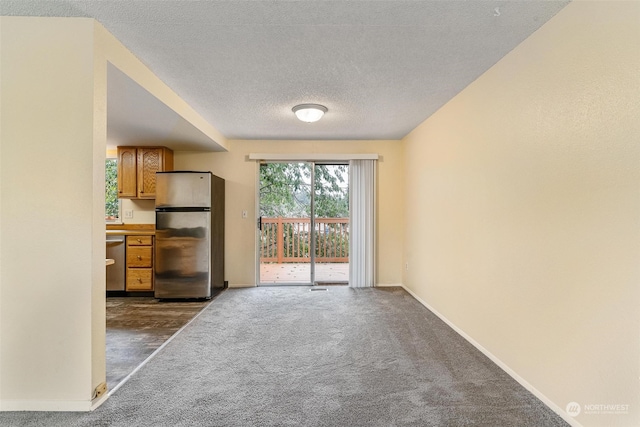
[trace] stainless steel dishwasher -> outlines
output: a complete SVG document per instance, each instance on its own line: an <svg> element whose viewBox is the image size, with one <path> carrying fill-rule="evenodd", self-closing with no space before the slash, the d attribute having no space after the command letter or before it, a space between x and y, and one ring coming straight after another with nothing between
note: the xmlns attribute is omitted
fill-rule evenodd
<svg viewBox="0 0 640 427"><path fill-rule="evenodd" d="M106 259L114 259L115 263L112 265L106 267L106 291L125 291L125 236L120 236L106 235Z"/></svg>

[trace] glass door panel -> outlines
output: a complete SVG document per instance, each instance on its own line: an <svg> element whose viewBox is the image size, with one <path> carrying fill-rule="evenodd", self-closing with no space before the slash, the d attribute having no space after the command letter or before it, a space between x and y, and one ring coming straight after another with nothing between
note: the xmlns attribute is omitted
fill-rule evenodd
<svg viewBox="0 0 640 427"><path fill-rule="evenodd" d="M349 164L320 164L316 163L314 169L314 200L315 262L314 266L315 274L315 283L322 285L335 284L348 284L349 275Z"/></svg>
<svg viewBox="0 0 640 427"><path fill-rule="evenodd" d="M311 163L299 162L301 163L264 163L260 165L259 184L259 260L258 283L262 285L277 284L304 284L308 285L312 283L311 212L312 201L311 184L313 177L313 172Z"/></svg>

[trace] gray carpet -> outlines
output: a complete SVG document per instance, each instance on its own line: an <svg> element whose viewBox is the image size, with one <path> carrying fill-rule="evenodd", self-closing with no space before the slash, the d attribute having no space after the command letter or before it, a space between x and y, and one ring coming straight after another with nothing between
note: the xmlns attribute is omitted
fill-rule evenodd
<svg viewBox="0 0 640 427"><path fill-rule="evenodd" d="M306 287L272 287L268 288L230 289L224 292L193 322L129 380L101 407L92 413L0 413L0 426L359 426L567 426L565 422L436 317L400 288L357 289L330 287L328 291L311 291Z"/></svg>

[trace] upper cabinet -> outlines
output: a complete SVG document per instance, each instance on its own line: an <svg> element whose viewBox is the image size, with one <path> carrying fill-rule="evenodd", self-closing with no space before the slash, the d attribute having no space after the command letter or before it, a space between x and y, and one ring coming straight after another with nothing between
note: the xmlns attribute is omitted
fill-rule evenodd
<svg viewBox="0 0 640 427"><path fill-rule="evenodd" d="M173 170L173 151L165 147L132 147L124 146L122 147L117 147L118 159L118 184L119 198L144 199L155 199L156 195L156 172Z"/></svg>
<svg viewBox="0 0 640 427"><path fill-rule="evenodd" d="M137 155L135 147L117 147L118 167L118 173L117 177L118 183L118 198L137 198L137 183L136 179L137 173Z"/></svg>
<svg viewBox="0 0 640 427"><path fill-rule="evenodd" d="M167 148L155 148L139 147L137 150L137 188L138 198L143 199L155 199L156 195L156 172L173 170L173 152Z"/></svg>

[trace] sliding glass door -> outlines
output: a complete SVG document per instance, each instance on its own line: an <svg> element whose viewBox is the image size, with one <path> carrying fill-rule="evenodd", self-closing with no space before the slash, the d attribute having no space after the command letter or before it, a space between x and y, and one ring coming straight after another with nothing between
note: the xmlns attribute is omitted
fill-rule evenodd
<svg viewBox="0 0 640 427"><path fill-rule="evenodd" d="M259 208L258 235L258 284L263 285L309 285L318 283L327 284L347 284L349 268L348 259L349 236L348 211L348 165L331 165L308 162L285 163L275 162L260 164L258 192Z"/></svg>
<svg viewBox="0 0 640 427"><path fill-rule="evenodd" d="M348 284L349 278L349 166L345 164L316 164L314 168L314 207L313 211L314 225L315 256L314 261L314 282L321 285L338 284Z"/></svg>
<svg viewBox="0 0 640 427"><path fill-rule="evenodd" d="M312 194L311 187L313 167L310 163L302 162L298 163L260 163L259 192L259 284L311 284L311 214Z"/></svg>

